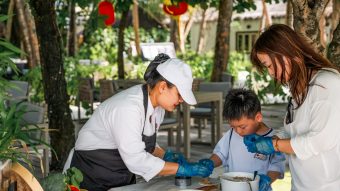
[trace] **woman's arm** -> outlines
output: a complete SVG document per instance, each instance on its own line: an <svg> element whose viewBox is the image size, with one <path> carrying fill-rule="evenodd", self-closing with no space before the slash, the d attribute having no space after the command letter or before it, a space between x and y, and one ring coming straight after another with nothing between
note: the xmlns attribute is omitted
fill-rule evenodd
<svg viewBox="0 0 340 191"><path fill-rule="evenodd" d="M273 140L272 138L272 143L275 151L282 152L288 154L294 154L294 151L291 145L290 140L291 139L282 139L274 138Z"/></svg>
<svg viewBox="0 0 340 191"><path fill-rule="evenodd" d="M177 163L169 162L165 162L165 164L163 168L159 173L158 175L172 175L176 174L179 167L179 164Z"/></svg>
<svg viewBox="0 0 340 191"><path fill-rule="evenodd" d="M159 158L163 159L163 157L165 153L165 152L161 147L157 147L156 145L154 152L151 154Z"/></svg>

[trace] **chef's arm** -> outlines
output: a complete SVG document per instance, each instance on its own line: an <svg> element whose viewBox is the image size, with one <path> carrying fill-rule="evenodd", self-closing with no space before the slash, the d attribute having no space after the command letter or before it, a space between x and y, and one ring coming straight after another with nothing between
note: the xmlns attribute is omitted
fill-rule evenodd
<svg viewBox="0 0 340 191"><path fill-rule="evenodd" d="M177 163L169 162L165 162L165 164L163 168L159 173L158 175L172 175L176 174L179 167L179 164Z"/></svg>
<svg viewBox="0 0 340 191"><path fill-rule="evenodd" d="M165 153L165 152L161 147L157 147L156 145L154 152L151 154L157 157L162 159Z"/></svg>

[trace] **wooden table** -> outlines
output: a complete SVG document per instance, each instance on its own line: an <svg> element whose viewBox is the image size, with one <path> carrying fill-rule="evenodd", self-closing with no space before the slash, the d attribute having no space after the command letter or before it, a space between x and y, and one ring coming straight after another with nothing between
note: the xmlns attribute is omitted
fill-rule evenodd
<svg viewBox="0 0 340 191"><path fill-rule="evenodd" d="M139 191L143 190L152 191L177 191L185 189L199 189L204 190L202 185L199 184L199 181L203 179L199 177L192 177L191 182L193 183L189 186L184 187L176 186L175 183L175 177L173 176L165 176L161 177L158 177L153 179L148 182L141 183L130 185L114 188L109 189L108 191ZM214 190L220 190L218 189L220 188L216 189Z"/></svg>
<svg viewBox="0 0 340 191"><path fill-rule="evenodd" d="M222 135L222 103L223 101L222 92L194 92L195 97L198 103L213 102L214 104L212 112L215 112L215 115L213 115L211 133L211 144L215 146L216 140L220 139ZM185 103L183 105L183 118L184 140L184 154L187 159L191 158L190 157L191 146L190 133L190 105L189 105ZM177 139L177 143L181 143L181 131L177 131ZM215 124L215 116L216 118L216 130L217 132L215 134L214 122ZM176 144L179 145L181 144Z"/></svg>

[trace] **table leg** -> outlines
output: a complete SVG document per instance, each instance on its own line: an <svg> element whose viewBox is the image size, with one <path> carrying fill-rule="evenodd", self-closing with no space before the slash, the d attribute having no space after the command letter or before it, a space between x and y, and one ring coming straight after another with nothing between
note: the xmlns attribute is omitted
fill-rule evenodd
<svg viewBox="0 0 340 191"><path fill-rule="evenodd" d="M212 109L211 114L211 146L215 146L216 140L215 126L215 122L216 116L215 118L216 112L215 113L216 109L215 109L217 104L215 103L217 102L211 102L211 111Z"/></svg>
<svg viewBox="0 0 340 191"><path fill-rule="evenodd" d="M216 115L217 119L217 140L220 140L222 137L222 131L223 117L222 110L223 112L222 99L220 99L220 100L216 102L216 109L217 117Z"/></svg>

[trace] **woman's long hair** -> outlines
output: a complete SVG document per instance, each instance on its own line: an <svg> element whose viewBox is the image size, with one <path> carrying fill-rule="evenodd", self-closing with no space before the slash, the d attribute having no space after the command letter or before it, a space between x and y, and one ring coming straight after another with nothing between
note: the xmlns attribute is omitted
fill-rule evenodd
<svg viewBox="0 0 340 191"><path fill-rule="evenodd" d="M297 33L287 25L279 24L274 24L268 28L265 32L262 33L253 46L251 53L251 61L258 71L262 73L266 68L260 61L257 55L259 53L267 54L270 58L273 64L276 77L277 75L277 66L280 65L282 69L280 80L274 79L276 83L278 82L289 87L292 96L298 105L297 107L301 106L307 95L309 88L309 83L312 77L313 72L317 71L323 68L332 68L338 70L340 70L328 60L314 50L311 44L308 43L307 39ZM289 60L291 69L288 81L285 81L284 75L288 72L284 61L284 57Z"/></svg>

